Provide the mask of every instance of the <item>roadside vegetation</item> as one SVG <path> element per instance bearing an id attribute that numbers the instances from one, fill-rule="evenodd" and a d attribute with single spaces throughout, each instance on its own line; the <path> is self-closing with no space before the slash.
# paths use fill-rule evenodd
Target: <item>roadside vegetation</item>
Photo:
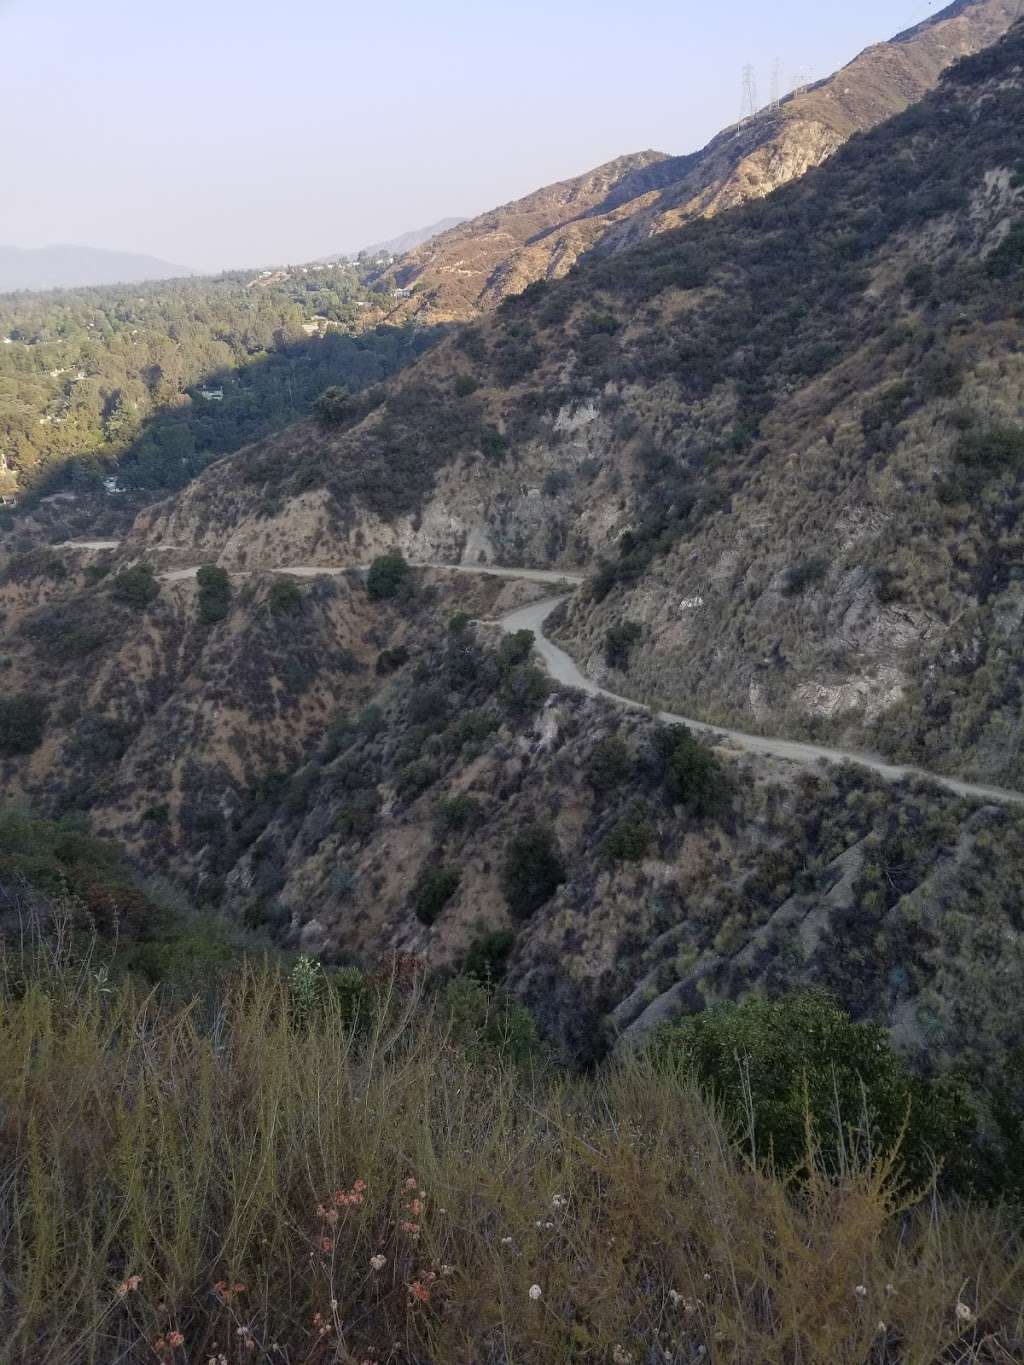
<path id="1" fill-rule="evenodd" d="M 211 998 L 175 1001 L 109 972 L 95 955 L 43 935 L 0 958 L 0 1276 L 0 1362 L 26 1362 L 386 1362 L 692 1362 L 715 1359 L 749 1363 L 1004 1362 L 1021 1357 L 1024 1272 L 1017 1212 L 933 1193 L 929 1174 L 910 1182 L 899 1142 L 870 1143 L 870 1109 L 858 1098 L 831 1117 L 810 1109 L 803 1137 L 784 1158 L 702 1094 L 700 1077 L 677 1055 L 623 1057 L 582 1078 L 554 1070 L 527 1019 L 471 978 L 430 991 L 409 963 L 397 960 L 371 978 L 300 959 L 289 969 L 243 963 Z M 757 1124 L 771 1097 L 750 1069 Z"/>

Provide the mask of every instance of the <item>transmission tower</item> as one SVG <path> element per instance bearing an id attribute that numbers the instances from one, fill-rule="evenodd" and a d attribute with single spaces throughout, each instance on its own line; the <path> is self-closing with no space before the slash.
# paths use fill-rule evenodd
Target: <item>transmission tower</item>
<path id="1" fill-rule="evenodd" d="M 780 105 L 782 93 L 782 62 L 780 58 L 776 58 L 773 63 L 771 75 L 770 97 L 769 108 L 776 109 Z"/>
<path id="2" fill-rule="evenodd" d="M 747 118 L 757 113 L 759 107 L 758 98 L 756 73 L 753 65 L 748 64 L 743 67 L 743 88 L 741 112 L 741 118 Z"/>

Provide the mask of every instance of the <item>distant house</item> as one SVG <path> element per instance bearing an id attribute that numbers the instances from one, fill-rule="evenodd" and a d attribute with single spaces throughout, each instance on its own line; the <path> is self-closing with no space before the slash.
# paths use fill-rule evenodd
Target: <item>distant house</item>
<path id="1" fill-rule="evenodd" d="M 108 495 L 122 494 L 125 490 L 118 484 L 116 477 L 108 477 L 103 480 L 104 489 Z"/>
<path id="2" fill-rule="evenodd" d="M 17 507 L 17 496 L 12 493 L 0 493 L 0 507 Z"/>
<path id="3" fill-rule="evenodd" d="M 413 296 L 413 288 L 396 288 L 392 290 L 392 297 L 396 299 L 407 299 Z"/>
<path id="4" fill-rule="evenodd" d="M 216 388 L 208 388 L 204 386 L 199 391 L 199 396 L 207 401 L 222 401 L 224 396 L 224 391 L 222 387 Z"/>

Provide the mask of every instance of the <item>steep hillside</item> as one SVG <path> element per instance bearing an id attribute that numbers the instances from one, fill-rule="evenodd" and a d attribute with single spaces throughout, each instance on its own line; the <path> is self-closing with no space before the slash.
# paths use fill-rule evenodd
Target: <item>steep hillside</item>
<path id="1" fill-rule="evenodd" d="M 395 953 L 442 975 L 464 966 L 499 979 L 533 1010 L 564 1058 L 583 1063 L 681 1013 L 751 990 L 827 986 L 857 1017 L 878 1019 L 923 1067 L 967 1066 L 981 1083 L 997 1076 L 1007 1051 L 1024 1043 L 1013 999 L 1024 963 L 1018 875 L 1024 853 L 1024 813 L 965 801 L 921 781 L 886 787 L 861 768 L 803 769 L 696 742 L 687 731 L 548 684 L 531 657 L 531 640 L 484 623 L 539 590 L 533 585 L 431 570 L 408 581 L 399 597 L 375 601 L 360 574 L 299 579 L 262 573 L 159 577 L 56 551 L 14 563 L 2 584 L 7 650 L 0 733 L 5 795 L 26 797 L 49 816 L 88 816 L 95 831 L 119 836 L 139 867 L 183 882 L 194 900 L 283 945 L 368 969 Z M 146 936 L 146 905 L 127 901 L 132 936 Z"/>
<path id="2" fill-rule="evenodd" d="M 816 983 L 834 992 L 857 1016 L 885 1020 L 904 1049 L 935 1066 L 957 1059 L 994 1075 L 1006 1050 L 1021 1041 L 1011 998 L 1024 963 L 1017 881 L 1024 850 L 1024 815 L 991 807 L 979 809 L 921 783 L 886 789 L 858 768 L 815 773 L 703 747 L 681 731 L 577 693 L 545 690 L 518 636 L 498 641 L 469 627 L 428 638 L 362 716 L 351 713 L 299 773 L 276 814 L 227 878 L 225 903 L 247 924 L 266 925 L 327 961 L 372 964 L 383 951 L 412 955 L 436 971 L 483 963 L 536 1012 L 547 1034 L 577 1061 L 597 1057 L 621 1035 L 639 1036 L 661 1021 L 761 986 L 774 991 Z"/>
<path id="3" fill-rule="evenodd" d="M 27 799 L 53 817 L 86 812 L 95 831 L 115 835 L 144 867 L 189 879 L 199 897 L 218 900 L 218 881 L 275 810 L 292 774 L 344 709 L 358 709 L 376 693 L 390 666 L 388 650 L 410 653 L 423 627 L 406 612 L 372 604 L 358 575 L 319 576 L 312 583 L 294 575 L 153 572 L 148 563 L 119 567 L 107 552 L 58 548 L 19 555 L 0 573 L 0 612 L 4 630 L 3 695 L 0 699 L 0 768 L 5 796 Z M 486 615 L 530 599 L 532 585 L 483 580 L 458 585 L 458 604 Z M 422 612 L 432 603 L 445 619 L 444 593 L 424 587 L 418 601 Z"/>
<path id="4" fill-rule="evenodd" d="M 415 294 L 396 303 L 396 316 L 425 315 L 434 320 L 466 319 L 539 280 L 562 278 L 580 256 L 594 249 L 602 254 L 623 250 L 655 234 L 764 196 L 817 166 L 857 132 L 868 130 L 914 103 L 935 86 L 942 72 L 954 61 L 992 44 L 1024 10 L 1021 0 L 957 0 L 938 14 L 887 42 L 870 47 L 833 76 L 722 132 L 698 153 L 676 157 L 650 152 L 620 159 L 579 178 L 558 184 L 471 220 L 407 255 L 388 278 L 390 283 Z"/>
<path id="5" fill-rule="evenodd" d="M 612 673 L 616 688 L 668 703 L 673 710 L 766 733 L 829 736 L 1006 785 L 1024 784 L 1020 731 L 1021 402 L 1020 335 L 1024 290 L 1021 211 L 1023 28 L 958 68 L 937 95 L 852 144 L 814 174 L 759 204 L 676 231 L 553 286 L 539 283 L 484 322 L 435 348 L 382 397 L 342 404 L 329 427 L 306 423 L 213 469 L 180 497 L 137 522 L 135 543 L 172 542 L 188 560 L 217 555 L 227 564 L 354 563 L 395 542 L 416 558 L 591 567 L 598 570 L 590 597 L 577 598 L 562 636 L 590 673 L 604 673 L 606 632 L 625 621 L 636 623 L 631 648 Z"/>

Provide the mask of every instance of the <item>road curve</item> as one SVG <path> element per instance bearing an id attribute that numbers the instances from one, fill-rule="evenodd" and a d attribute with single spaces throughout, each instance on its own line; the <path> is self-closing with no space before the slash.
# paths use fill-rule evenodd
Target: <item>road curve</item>
<path id="1" fill-rule="evenodd" d="M 659 712 L 656 717 L 666 724 L 683 724 L 693 730 L 722 737 L 746 752 L 769 756 L 805 765 L 827 762 L 850 762 L 869 768 L 891 783 L 911 777 L 923 778 L 962 796 L 986 801 L 1024 806 L 1024 793 L 962 781 L 942 775 L 887 763 L 881 757 L 806 743 L 750 735 L 668 712 Z M 535 602 L 501 617 L 498 623 L 508 634 L 525 629 L 534 632 L 537 651 L 552 677 L 559 683 L 632 709 L 645 710 L 643 704 L 600 687 L 580 671 L 574 660 L 543 633 L 543 625 L 552 612 L 567 597 L 560 595 Z"/>
<path id="2" fill-rule="evenodd" d="M 696 731 L 721 737 L 744 751 L 806 765 L 851 762 L 870 769 L 890 783 L 913 777 L 928 780 L 962 797 L 1024 807 L 1024 793 L 961 780 L 914 768 L 891 764 L 879 756 L 843 750 L 808 743 L 751 735 L 668 712 L 659 712 L 657 718 L 667 724 L 683 724 Z M 526 605 L 500 618 L 498 623 L 508 634 L 526 628 L 534 633 L 537 651 L 552 677 L 559 683 L 632 709 L 647 710 L 644 704 L 602 688 L 581 672 L 572 658 L 543 634 L 543 625 L 555 608 L 569 595 L 564 593 Z M 521 569 L 490 565 L 459 565 L 422 561 L 411 566 L 523 580 L 558 586 L 577 587 L 586 580 L 583 574 L 550 570 Z M 328 566 L 302 565 L 281 567 L 271 571 L 301 577 L 344 574 L 354 567 L 364 572 L 368 566 Z M 168 582 L 195 578 L 199 565 L 166 571 L 158 576 Z M 117 548 L 117 541 L 64 542 L 68 548 Z"/>

